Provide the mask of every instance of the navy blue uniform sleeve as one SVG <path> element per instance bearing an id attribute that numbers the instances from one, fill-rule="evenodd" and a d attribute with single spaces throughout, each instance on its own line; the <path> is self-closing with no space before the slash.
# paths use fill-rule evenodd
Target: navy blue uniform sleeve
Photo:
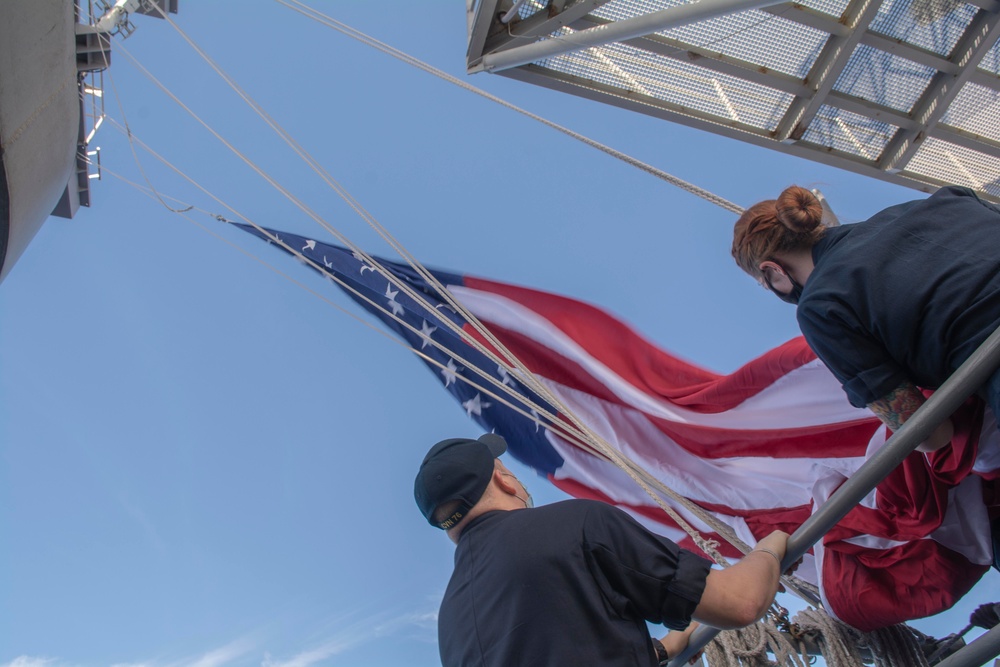
<path id="1" fill-rule="evenodd" d="M 711 565 L 709 561 L 681 548 L 670 540 L 649 531 L 624 512 L 611 506 L 595 503 L 586 518 L 584 546 L 592 573 L 612 610 L 620 616 L 633 618 L 637 617 L 675 629 L 683 629 L 690 623 L 692 614 L 700 601 Z"/>
<path id="2" fill-rule="evenodd" d="M 887 394 L 908 380 L 907 374 L 890 356 L 883 345 L 862 327 L 860 323 L 852 321 L 852 315 L 846 307 L 824 301 L 806 300 L 797 308 L 797 317 L 800 328 L 810 347 L 840 382 L 851 404 L 856 407 L 862 408 Z"/>

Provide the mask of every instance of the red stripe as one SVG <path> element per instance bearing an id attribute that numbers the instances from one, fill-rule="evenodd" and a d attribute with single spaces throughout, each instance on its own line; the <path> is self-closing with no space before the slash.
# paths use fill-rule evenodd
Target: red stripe
<path id="1" fill-rule="evenodd" d="M 723 376 L 682 360 L 653 345 L 622 322 L 600 309 L 579 301 L 535 290 L 469 277 L 464 280 L 466 287 L 504 296 L 538 313 L 598 360 L 635 387 L 654 396 L 660 396 L 686 408 L 705 413 L 721 412 L 732 408 L 774 383 L 778 378 L 816 358 L 802 337 L 798 337 L 766 353 L 730 375 Z"/>
<path id="2" fill-rule="evenodd" d="M 923 538 L 938 528 L 944 519 L 949 505 L 949 492 L 970 474 L 976 458 L 983 405 L 975 399 L 965 402 L 951 417 L 956 432 L 951 445 L 927 457 L 917 451 L 911 454 L 876 486 L 876 508 L 854 507 L 827 535 L 827 539 L 840 540 L 866 534 L 902 541 Z"/>
<path id="3" fill-rule="evenodd" d="M 989 568 L 970 562 L 963 556 L 931 540 L 918 540 L 886 550 L 872 550 L 841 542 L 827 545 L 823 561 L 822 580 L 828 583 L 823 590 L 834 614 L 843 621 L 865 632 L 914 619 L 937 614 L 950 608 L 969 591 Z"/>
<path id="4" fill-rule="evenodd" d="M 647 415 L 646 418 L 661 432 L 695 455 L 708 459 L 736 457 L 809 458 L 852 457 L 864 455 L 868 442 L 880 423 L 875 417 L 849 422 L 795 428 L 779 427 L 771 429 L 730 429 L 679 423 Z M 596 397 L 608 403 L 633 409 L 577 363 L 553 352 L 528 336 L 488 323 L 491 332 L 532 372 L 567 387 Z M 478 333 L 467 327 L 467 332 L 485 345 L 490 346 Z M 705 386 L 702 394 L 715 391 Z M 744 375 L 754 374 L 754 370 L 747 370 Z"/>
<path id="5" fill-rule="evenodd" d="M 962 597 L 987 570 L 930 539 L 920 539 L 940 526 L 947 510 L 949 489 L 969 475 L 976 456 L 980 417 L 974 404 L 955 416 L 957 435 L 951 447 L 929 457 L 911 456 L 878 486 L 878 508 L 857 507 L 824 538 L 823 583 L 832 611 L 841 619 L 865 631 L 944 611 Z M 565 335 L 639 391 L 705 415 L 734 408 L 815 357 L 802 338 L 795 339 L 763 355 L 730 375 L 722 376 L 672 356 L 649 343 L 623 323 L 598 308 L 574 300 L 528 289 L 467 277 L 465 286 L 506 297 L 542 315 Z M 656 429 L 692 453 L 706 459 L 725 457 L 824 458 L 862 456 L 879 423 L 875 418 L 802 428 L 732 429 L 680 424 L 643 414 Z M 561 385 L 633 411 L 580 365 L 524 335 L 490 325 L 507 347 L 535 373 Z M 810 513 L 810 506 L 738 511 L 722 505 L 703 503 L 702 507 L 718 516 L 741 517 L 758 539 L 777 529 L 792 533 Z M 554 485 L 573 496 L 601 500 L 668 527 L 677 525 L 658 507 L 625 505 L 575 480 L 549 478 Z M 862 534 L 907 542 L 886 550 L 864 548 L 844 541 Z M 643 454 L 654 460 L 666 456 L 662 443 L 654 441 L 631 444 L 646 449 Z M 739 552 L 715 534 L 703 535 L 721 543 L 720 551 L 729 558 L 740 558 Z M 680 545 L 699 551 L 689 537 L 680 541 Z"/>

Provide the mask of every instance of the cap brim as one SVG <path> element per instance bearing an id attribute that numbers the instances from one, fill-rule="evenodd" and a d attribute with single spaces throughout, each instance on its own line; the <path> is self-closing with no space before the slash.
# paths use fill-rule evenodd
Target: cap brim
<path id="1" fill-rule="evenodd" d="M 507 446 L 505 439 L 501 436 L 494 433 L 488 433 L 479 437 L 477 440 L 487 446 L 494 458 L 497 458 L 506 452 Z"/>

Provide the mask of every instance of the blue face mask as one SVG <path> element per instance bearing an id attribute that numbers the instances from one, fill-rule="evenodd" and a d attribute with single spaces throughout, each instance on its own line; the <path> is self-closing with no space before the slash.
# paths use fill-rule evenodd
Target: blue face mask
<path id="1" fill-rule="evenodd" d="M 765 271 L 763 276 L 768 288 L 781 300 L 792 305 L 797 305 L 801 296 L 803 290 L 803 286 L 793 279 L 784 267 L 781 267 L 785 275 L 788 279 L 792 286 L 791 292 L 785 294 L 775 289 Z"/>

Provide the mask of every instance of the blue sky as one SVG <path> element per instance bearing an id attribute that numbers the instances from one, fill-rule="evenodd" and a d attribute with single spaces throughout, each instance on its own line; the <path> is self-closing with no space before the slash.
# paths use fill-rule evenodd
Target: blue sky
<path id="1" fill-rule="evenodd" d="M 93 205 L 72 220 L 50 219 L 0 288 L 0 665 L 6 667 L 412 665 L 437 665 L 435 614 L 451 568 L 452 543 L 425 524 L 412 503 L 412 476 L 427 447 L 442 437 L 477 434 L 476 427 L 411 354 L 355 319 L 358 309 L 298 264 L 198 210 L 180 216 L 110 174 L 145 180 L 123 135 L 107 123 L 94 142 L 102 148 L 103 180 L 93 183 Z M 175 20 L 423 263 L 566 294 L 606 307 L 669 350 L 716 371 L 729 371 L 798 333 L 793 311 L 741 274 L 728 255 L 733 215 L 514 113 L 409 67 L 271 2 L 184 2 Z M 236 98 L 165 22 L 139 17 L 134 37 L 114 45 L 113 66 L 105 80 L 107 113 L 213 193 L 257 223 L 329 240 L 324 231 L 243 165 L 130 65 L 123 46 L 208 122 L 344 234 L 376 255 L 392 252 Z M 921 195 L 914 191 L 491 75 L 478 74 L 471 83 L 746 206 L 793 182 L 822 189 L 844 222 L 863 219 L 882 207 Z M 463 77 L 466 31 L 464 2 L 378 2 L 316 2 L 323 12 L 453 74 Z M 212 213 L 229 213 L 140 150 L 141 166 L 157 191 Z M 959 610 L 915 625 L 939 637 L 965 625 L 970 609 L 997 597 L 997 579 L 990 573 Z M 560 494 L 514 465 L 540 503 Z M 288 281 L 229 244 L 288 274 L 324 298 Z"/>

